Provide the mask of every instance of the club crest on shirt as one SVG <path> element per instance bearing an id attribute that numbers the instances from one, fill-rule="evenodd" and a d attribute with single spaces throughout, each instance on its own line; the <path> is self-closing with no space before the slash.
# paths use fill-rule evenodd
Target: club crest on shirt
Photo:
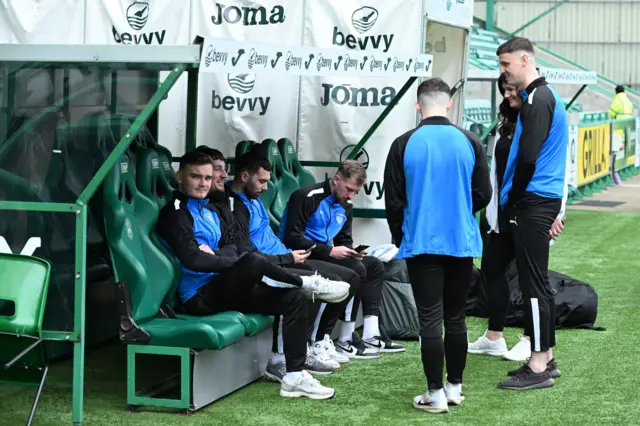
<path id="1" fill-rule="evenodd" d="M 346 216 L 341 214 L 340 214 L 336 216 L 336 221 L 341 225 L 343 225 L 344 224 L 346 220 Z"/>

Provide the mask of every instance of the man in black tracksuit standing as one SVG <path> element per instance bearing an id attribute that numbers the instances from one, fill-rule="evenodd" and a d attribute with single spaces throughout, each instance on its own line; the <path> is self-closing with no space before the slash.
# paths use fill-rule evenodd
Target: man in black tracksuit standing
<path id="1" fill-rule="evenodd" d="M 181 273 L 178 289 L 179 299 L 190 315 L 209 315 L 230 310 L 242 312 L 284 316 L 283 332 L 287 364 L 280 391 L 281 395 L 287 397 L 297 397 L 304 396 L 315 399 L 326 399 L 334 396 L 334 390 L 323 386 L 304 370 L 306 354 L 307 306 L 304 302 L 309 292 L 329 301 L 342 301 L 348 296 L 348 284 L 322 281 L 315 276 L 299 276 L 268 262 L 263 256 L 251 252 L 239 257 L 235 243 L 234 220 L 230 212 L 211 202 L 210 196 L 224 198 L 224 182 L 226 175 L 224 157 L 214 158 L 199 152 L 191 152 L 182 156 L 177 176 L 180 186 L 174 193 L 171 201 L 160 212 L 156 226 L 156 231 L 163 242 L 175 253 L 181 264 Z"/>
<path id="2" fill-rule="evenodd" d="M 506 75 L 507 83 L 516 87 L 519 91 L 522 103 L 500 191 L 500 205 L 509 223 L 512 244 L 503 254 L 506 261 L 515 257 L 525 308 L 525 333 L 531 339 L 531 358 L 522 368 L 512 373 L 512 377 L 499 383 L 501 388 L 515 390 L 539 389 L 553 386 L 554 380 L 551 376 L 556 367 L 552 352 L 555 342 L 555 293 L 548 280 L 549 232 L 560 211 L 564 193 L 566 161 L 568 138 L 568 121 L 563 99 L 538 75 L 533 44 L 526 38 L 514 37 L 500 46 L 496 53 L 499 57 L 501 72 Z"/>
<path id="3" fill-rule="evenodd" d="M 350 357 L 366 359 L 377 358 L 380 352 L 401 352 L 406 349 L 401 345 L 395 344 L 381 332 L 378 319 L 384 274 L 384 264 L 377 258 L 365 255 L 353 249 L 352 230 L 352 199 L 359 191 L 366 180 L 366 171 L 360 162 L 353 160 L 345 160 L 339 167 L 335 176 L 330 180 L 302 188 L 292 194 L 282 218 L 278 235 L 287 247 L 295 249 L 307 249 L 315 245 L 310 258 L 331 263 L 354 270 L 360 277 L 358 289 L 355 296 L 349 301 L 341 318 L 340 335 L 335 348 Z M 362 301 L 364 317 L 364 324 L 362 340 L 355 332 L 355 319 L 360 302 Z"/>

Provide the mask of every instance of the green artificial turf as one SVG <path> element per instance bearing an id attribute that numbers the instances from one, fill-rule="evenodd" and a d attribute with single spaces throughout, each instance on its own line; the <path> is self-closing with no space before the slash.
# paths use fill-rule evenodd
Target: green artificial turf
<path id="1" fill-rule="evenodd" d="M 590 283 L 599 293 L 599 311 L 596 325 L 605 327 L 607 331 L 563 330 L 558 332 L 556 356 L 563 375 L 552 389 L 520 392 L 499 390 L 496 386 L 508 370 L 520 365 L 493 357 L 469 355 L 464 382 L 466 400 L 461 407 L 453 407 L 448 415 L 435 415 L 418 411 L 411 407 L 412 397 L 425 391 L 425 382 L 416 342 L 407 342 L 408 350 L 403 354 L 386 354 L 380 360 L 352 362 L 334 375 L 321 379 L 322 383 L 337 388 L 336 398 L 328 401 L 280 398 L 278 384 L 262 381 L 255 383 L 188 417 L 172 413 L 152 412 L 129 413 L 126 408 L 125 348 L 117 344 L 88 354 L 86 372 L 85 424 L 142 426 L 163 424 L 196 425 L 352 425 L 473 424 L 484 425 L 507 424 L 636 424 L 640 416 L 636 393 L 640 384 L 640 370 L 638 313 L 640 304 L 640 214 L 587 212 L 571 210 L 563 235 L 551 250 L 551 269 Z M 71 420 L 71 362 L 64 362 L 53 367 L 36 415 L 35 425 L 54 425 L 69 424 Z M 35 389 L 2 386 L 0 390 L 0 425 L 24 425 Z M 486 319 L 468 318 L 469 338 L 474 341 L 486 328 Z M 508 346 L 517 342 L 518 329 L 506 329 Z"/>

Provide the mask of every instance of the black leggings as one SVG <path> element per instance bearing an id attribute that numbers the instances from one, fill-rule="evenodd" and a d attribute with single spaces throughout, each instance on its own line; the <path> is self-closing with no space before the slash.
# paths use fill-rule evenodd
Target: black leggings
<path id="1" fill-rule="evenodd" d="M 423 367 L 429 390 L 443 389 L 443 364 L 446 356 L 447 380 L 453 384 L 462 383 L 463 372 L 466 366 L 467 344 L 467 331 L 465 319 L 465 310 L 472 271 L 473 259 L 436 255 L 420 255 L 406 260 L 407 266 L 420 323 L 420 344 Z M 442 328 L 443 320 L 445 331 L 444 343 L 442 337 Z"/>
<path id="2" fill-rule="evenodd" d="M 508 232 L 502 231 L 499 233 L 492 232 L 488 234 L 486 243 L 484 247 L 481 266 L 481 272 L 487 287 L 487 294 L 488 304 L 487 308 L 489 316 L 488 325 L 488 330 L 497 332 L 501 332 L 504 330 L 510 302 L 510 291 L 509 284 L 506 273 L 509 265 L 513 260 L 512 235 Z"/>
<path id="3" fill-rule="evenodd" d="M 283 317 L 282 331 L 287 371 L 292 372 L 302 371 L 306 357 L 307 339 L 308 309 L 305 292 L 299 288 L 302 284 L 301 278 L 293 272 L 269 263 L 264 256 L 256 253 L 246 253 L 234 265 L 218 274 L 206 285 L 200 288 L 197 295 L 185 304 L 187 312 L 193 315 L 205 315 L 232 310 L 244 313 L 255 313 Z M 282 283 L 296 286 L 298 288 L 279 288 L 266 285 L 263 281 L 264 277 Z"/>

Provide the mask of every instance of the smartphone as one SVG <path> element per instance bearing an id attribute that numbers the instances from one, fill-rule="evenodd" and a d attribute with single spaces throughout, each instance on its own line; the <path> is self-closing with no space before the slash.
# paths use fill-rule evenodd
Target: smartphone
<path id="1" fill-rule="evenodd" d="M 305 253 L 309 253 L 317 247 L 317 244 L 315 244 L 313 245 L 307 249 L 306 248 Z"/>
<path id="2" fill-rule="evenodd" d="M 369 248 L 369 245 L 358 245 L 354 250 L 358 252 L 362 252 Z"/>

